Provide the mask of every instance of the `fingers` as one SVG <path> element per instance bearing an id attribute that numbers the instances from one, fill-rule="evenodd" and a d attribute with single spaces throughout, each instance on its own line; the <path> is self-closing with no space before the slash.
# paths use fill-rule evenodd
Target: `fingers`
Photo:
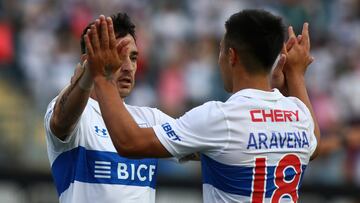
<path id="1" fill-rule="evenodd" d="M 285 81 L 284 74 L 283 70 L 286 62 L 286 56 L 285 54 L 281 54 L 279 57 L 279 60 L 278 58 L 277 63 L 271 75 L 271 83 L 272 87 L 276 88 L 283 89 L 283 88 Z"/>
<path id="2" fill-rule="evenodd" d="M 83 64 L 87 59 L 87 55 L 86 54 L 82 54 L 80 58 L 80 63 Z"/>
<path id="3" fill-rule="evenodd" d="M 108 26 L 109 42 L 109 48 L 112 49 L 116 47 L 116 39 L 113 23 L 111 18 L 109 17 L 107 17 L 106 20 Z"/>
<path id="4" fill-rule="evenodd" d="M 94 55 L 94 51 L 92 45 L 90 41 L 91 30 L 89 29 L 88 29 L 86 34 L 84 36 L 85 43 L 86 47 L 87 53 L 89 56 L 93 56 Z"/>
<path id="5" fill-rule="evenodd" d="M 76 66 L 74 73 L 74 75 L 79 74 L 77 73 L 83 69 L 83 67 L 81 63 L 80 64 L 79 62 Z"/>
<path id="6" fill-rule="evenodd" d="M 108 49 L 109 47 L 110 42 L 109 35 L 109 30 L 107 20 L 104 15 L 100 15 L 98 19 L 96 19 L 94 24 L 90 26 L 90 35 L 88 35 L 88 37 L 90 40 L 92 47 L 93 53 L 99 51 L 101 47 L 103 49 Z"/>
<path id="7" fill-rule="evenodd" d="M 288 31 L 289 38 L 294 37 L 295 37 L 295 33 L 292 26 L 289 26 Z"/>
<path id="8" fill-rule="evenodd" d="M 123 48 L 130 44 L 131 40 L 129 39 L 124 39 L 120 40 L 118 47 L 122 49 Z"/>
<path id="9" fill-rule="evenodd" d="M 283 54 L 285 54 L 286 56 L 287 52 L 287 48 L 285 43 L 283 43 L 283 46 L 280 53 Z"/>
<path id="10" fill-rule="evenodd" d="M 100 21 L 101 33 L 101 37 L 100 42 L 101 48 L 108 49 L 109 47 L 109 41 L 108 26 L 104 15 L 100 15 Z"/>
<path id="11" fill-rule="evenodd" d="M 306 49 L 307 47 L 307 50 L 310 50 L 310 45 L 309 30 L 309 25 L 306 21 L 303 26 L 302 33 L 302 39 L 301 44 L 305 46 Z"/>
<path id="12" fill-rule="evenodd" d="M 286 62 L 286 56 L 285 54 L 281 54 L 278 61 L 276 66 L 274 70 L 274 74 L 280 74 L 282 72 Z"/>
<path id="13" fill-rule="evenodd" d="M 99 51 L 100 49 L 99 36 L 98 38 L 97 30 L 95 25 L 91 25 L 91 34 L 90 39 L 91 43 L 94 53 Z"/>
<path id="14" fill-rule="evenodd" d="M 97 31 L 98 36 L 101 36 L 100 29 L 101 31 L 100 26 L 100 19 L 96 19 L 95 22 L 95 24 Z"/>
<path id="15" fill-rule="evenodd" d="M 295 45 L 297 40 L 295 39 L 297 38 L 292 37 L 291 38 L 290 37 L 286 43 L 286 51 L 288 51 Z"/>
<path id="16" fill-rule="evenodd" d="M 122 39 L 114 46 L 117 46 L 118 51 L 122 52 L 130 43 L 132 41 L 129 39 Z"/>
<path id="17" fill-rule="evenodd" d="M 308 61 L 307 66 L 309 66 L 315 59 L 315 58 L 311 56 L 309 60 Z"/>
<path id="18" fill-rule="evenodd" d="M 297 38 L 298 43 L 301 43 L 302 39 L 302 35 L 298 35 Z"/>
<path id="19" fill-rule="evenodd" d="M 292 26 L 289 26 L 288 30 L 289 40 L 292 38 L 296 39 L 296 38 L 296 36 Z M 297 43 L 297 42 L 295 39 L 295 43 Z"/>
<path id="20" fill-rule="evenodd" d="M 130 44 L 131 40 L 129 39 L 123 39 L 119 41 L 116 50 L 117 48 L 117 51 L 120 55 L 120 57 L 123 57 L 127 55 L 129 49 L 130 49 L 128 45 Z"/>

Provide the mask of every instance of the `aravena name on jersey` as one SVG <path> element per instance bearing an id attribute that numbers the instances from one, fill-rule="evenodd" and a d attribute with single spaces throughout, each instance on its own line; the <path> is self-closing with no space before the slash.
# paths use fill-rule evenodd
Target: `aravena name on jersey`
<path id="1" fill-rule="evenodd" d="M 254 132 L 250 132 L 247 147 L 247 149 L 270 149 L 293 148 L 301 148 L 310 147 L 308 136 L 305 130 L 301 131 L 297 130 L 291 131 L 273 131 L 275 130 L 267 131 L 263 131 L 259 130 Z M 253 109 L 249 111 L 252 122 L 299 122 L 299 110 L 292 110 L 270 109 L 267 110 L 263 109 Z"/>

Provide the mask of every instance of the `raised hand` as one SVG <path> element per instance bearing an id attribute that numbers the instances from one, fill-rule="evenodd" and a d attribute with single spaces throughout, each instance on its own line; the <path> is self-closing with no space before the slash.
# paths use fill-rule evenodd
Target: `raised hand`
<path id="1" fill-rule="evenodd" d="M 88 59 L 88 66 L 94 79 L 97 77 L 104 77 L 108 80 L 112 80 L 114 74 L 121 66 L 124 60 L 127 46 L 131 41 L 123 39 L 117 42 L 114 31 L 113 23 L 110 17 L 105 18 L 102 14 L 89 29 L 84 37 L 87 50 Z"/>
<path id="2" fill-rule="evenodd" d="M 280 54 L 279 58 L 275 67 L 272 72 L 271 77 L 271 84 L 272 88 L 275 88 L 279 89 L 282 94 L 287 95 L 287 88 L 285 75 L 283 71 L 286 63 L 287 52 L 293 47 L 295 43 L 295 39 L 293 38 L 289 38 L 287 42 L 285 43 L 284 44 Z M 300 35 L 297 39 L 301 41 L 301 36 Z"/>
<path id="3" fill-rule="evenodd" d="M 286 83 L 288 94 L 287 96 L 291 96 L 296 97 L 300 100 L 306 105 L 310 112 L 313 119 L 314 125 L 314 133 L 316 137 L 318 145 L 315 151 L 311 156 L 310 160 L 312 160 L 318 155 L 320 142 L 320 130 L 308 95 L 306 87 L 304 75 L 309 65 L 313 62 L 314 58 L 310 54 L 310 41 L 308 29 L 308 23 L 304 23 L 302 33 L 300 36 L 296 37 L 296 36 L 291 26 L 288 30 L 289 34 L 289 38 L 295 40 L 293 47 L 285 53 L 287 59 L 283 71 L 285 75 Z"/>
<path id="4" fill-rule="evenodd" d="M 286 56 L 285 54 L 281 54 L 273 71 L 271 75 L 271 87 L 279 89 L 284 95 L 286 91 L 286 85 L 285 76 L 283 72 L 283 70 L 286 60 Z"/>
<path id="5" fill-rule="evenodd" d="M 286 50 L 284 54 L 285 54 L 287 60 L 285 64 L 284 71 L 285 75 L 290 74 L 294 74 L 300 76 L 304 76 L 308 66 L 312 63 L 314 59 L 310 54 L 310 41 L 308 28 L 309 24 L 308 23 L 304 23 L 303 27 L 302 34 L 297 37 L 296 36 L 294 32 L 292 27 L 290 26 L 288 30 L 289 36 L 289 40 L 295 41 L 294 42 L 294 44 L 290 50 Z"/>
<path id="6" fill-rule="evenodd" d="M 271 78 L 271 84 L 273 88 L 278 88 L 286 96 L 288 92 L 288 85 L 286 79 L 287 79 L 286 75 L 291 75 L 296 77 L 299 76 L 303 77 L 308 66 L 313 62 L 314 58 L 310 54 L 310 42 L 308 30 L 308 23 L 304 23 L 303 29 L 301 35 L 296 36 L 291 26 L 288 28 L 289 38 L 282 48 L 280 57 L 272 73 Z"/>

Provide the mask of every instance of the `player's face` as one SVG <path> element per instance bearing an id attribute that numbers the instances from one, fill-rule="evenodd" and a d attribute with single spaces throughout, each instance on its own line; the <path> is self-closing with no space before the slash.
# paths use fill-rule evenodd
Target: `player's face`
<path id="1" fill-rule="evenodd" d="M 232 92 L 232 82 L 231 71 L 231 67 L 229 63 L 229 57 L 225 48 L 224 41 L 224 39 L 222 39 L 220 43 L 220 49 L 218 61 L 220 68 L 221 75 L 224 85 L 224 89 L 228 92 Z"/>
<path id="2" fill-rule="evenodd" d="M 119 44 L 122 39 L 127 39 L 131 40 L 126 54 L 126 59 L 123 64 L 116 73 L 115 76 L 119 93 L 122 98 L 124 98 L 129 95 L 133 88 L 135 84 L 135 75 L 137 68 L 137 62 L 138 52 L 136 44 L 134 38 L 129 34 L 122 38 L 118 38 L 117 40 L 117 44 Z M 121 50 L 118 49 L 119 55 Z"/>

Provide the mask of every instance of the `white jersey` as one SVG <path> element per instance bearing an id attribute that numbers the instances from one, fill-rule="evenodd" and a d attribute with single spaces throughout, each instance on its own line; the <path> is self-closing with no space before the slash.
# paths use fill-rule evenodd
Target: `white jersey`
<path id="1" fill-rule="evenodd" d="M 316 148 L 317 142 L 314 133 L 314 123 L 309 110 L 299 99 L 292 97 L 285 97 L 277 90 L 268 92 L 252 89 L 244 89 L 234 94 L 225 102 L 209 102 L 188 112 L 179 119 L 159 125 L 153 127 L 158 139 L 173 156 L 178 157 L 198 151 L 202 153 L 203 201 L 207 203 L 222 202 L 296 202 L 298 198 L 298 189 L 304 172 L 310 157 Z"/>
<path id="2" fill-rule="evenodd" d="M 122 157 L 118 155 L 109 135 L 101 115 L 100 109 L 98 103 L 94 100 L 90 98 L 86 107 L 72 134 L 64 141 L 59 140 L 50 130 L 50 119 L 52 115 L 55 102 L 55 98 L 49 105 L 45 117 L 45 123 L 48 153 L 54 180 L 61 203 L 69 202 L 84 203 L 94 202 L 101 203 L 155 203 L 155 197 L 156 174 L 157 164 L 157 159 L 130 159 Z M 140 127 L 150 127 L 173 119 L 168 116 L 157 109 L 144 107 L 137 107 L 126 105 L 127 110 L 128 110 Z"/>

